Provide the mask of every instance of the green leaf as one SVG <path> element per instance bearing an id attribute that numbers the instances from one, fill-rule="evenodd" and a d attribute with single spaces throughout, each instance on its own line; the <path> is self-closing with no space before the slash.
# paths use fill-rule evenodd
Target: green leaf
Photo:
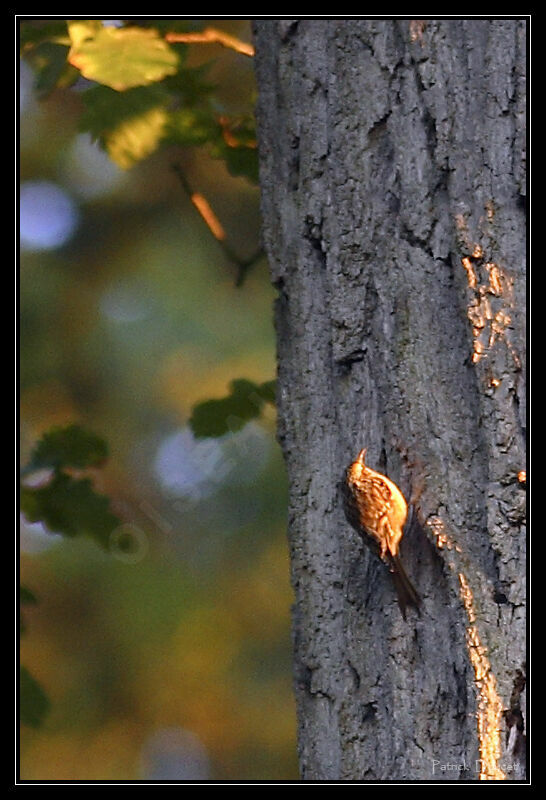
<path id="1" fill-rule="evenodd" d="M 120 524 L 118 518 L 109 511 L 109 499 L 95 492 L 89 479 L 75 479 L 64 473 L 55 473 L 49 484 L 35 488 L 24 486 L 21 490 L 21 508 L 29 522 L 42 521 L 51 532 L 57 533 L 70 537 L 85 535 L 92 537 L 102 546 L 107 547 L 113 530 Z"/>
<path id="2" fill-rule="evenodd" d="M 210 65 L 208 63 L 195 67 L 180 67 L 175 74 L 164 79 L 163 85 L 176 96 L 177 100 L 185 107 L 191 106 L 192 108 L 200 105 L 207 110 L 209 114 L 212 114 L 212 109 L 205 106 L 204 104 L 209 102 L 211 95 L 215 90 L 215 86 L 204 79 Z M 177 45 L 180 46 L 187 47 L 187 45 Z"/>
<path id="3" fill-rule="evenodd" d="M 21 665 L 20 670 L 20 683 L 19 687 L 20 715 L 21 722 L 35 728 L 39 727 L 43 722 L 50 708 L 50 702 L 43 689 L 37 681 L 33 678 L 25 667 Z"/>
<path id="4" fill-rule="evenodd" d="M 162 39 L 155 30 L 132 27 L 121 28 L 105 27 L 95 21 L 69 21 L 68 27 L 72 45 L 68 58 L 69 62 L 78 69 L 84 77 L 110 87 L 115 90 L 121 92 L 134 87 L 146 85 L 157 82 L 177 71 L 179 60 L 175 51 Z"/>
<path id="5" fill-rule="evenodd" d="M 112 160 L 122 168 L 127 169 L 156 150 L 166 131 L 166 127 L 169 117 L 166 107 L 170 97 L 160 86 L 139 87 L 120 94 L 109 88 L 103 86 L 91 88 L 82 95 L 86 108 L 80 121 L 80 129 L 91 133 L 106 151 Z"/>
<path id="6" fill-rule="evenodd" d="M 67 62 L 68 46 L 53 40 L 38 41 L 35 46 L 27 46 L 25 53 L 26 60 L 30 63 L 35 73 L 34 88 L 40 98 L 44 98 L 56 88 L 64 88 L 74 83 L 81 74 Z"/>
<path id="7" fill-rule="evenodd" d="M 171 99 L 170 95 L 160 84 L 146 87 L 139 87 L 120 93 L 104 86 L 93 87 L 82 93 L 82 99 L 84 103 L 84 109 L 80 124 L 82 130 L 90 132 L 93 137 L 98 138 L 116 130 L 120 126 L 138 118 L 149 110 L 157 108 L 166 108 Z"/>
<path id="8" fill-rule="evenodd" d="M 102 438 L 74 424 L 66 427 L 55 428 L 45 433 L 37 444 L 32 452 L 29 465 L 26 470 L 33 469 L 72 467 L 80 469 L 97 466 L 103 463 L 109 454 L 106 442 Z"/>
<path id="9" fill-rule="evenodd" d="M 66 19 L 65 20 L 47 21 L 35 20 L 22 22 L 20 26 L 20 45 L 23 52 L 37 44 L 45 40 L 54 41 L 58 43 L 62 42 L 70 47 L 70 40 L 68 36 Z"/>
<path id="10" fill-rule="evenodd" d="M 256 144 L 255 118 L 251 115 L 246 114 L 231 118 L 220 117 L 221 134 L 211 148 L 211 152 L 214 157 L 223 159 L 230 173 L 235 176 L 242 176 L 255 183 L 259 181 L 258 160 L 258 154 Z"/>
<path id="11" fill-rule="evenodd" d="M 184 108 L 170 113 L 165 136 L 168 141 L 177 144 L 185 146 L 192 146 L 201 145 L 213 139 L 217 138 L 219 132 L 219 128 L 218 124 L 212 115 L 207 111 L 188 108 Z"/>
<path id="12" fill-rule="evenodd" d="M 276 403 L 276 388 L 277 384 L 276 380 L 271 380 L 261 384 L 257 386 L 257 391 L 260 397 L 274 406 Z"/>
<path id="13" fill-rule="evenodd" d="M 256 184 L 259 182 L 259 166 L 257 149 L 244 146 L 233 147 L 221 145 L 213 150 L 213 156 L 224 159 L 229 172 L 236 177 L 241 176 Z"/>
<path id="14" fill-rule="evenodd" d="M 227 145 L 221 134 L 212 145 L 210 149 L 213 157 L 225 160 L 228 171 L 235 177 L 242 176 L 254 183 L 258 183 L 259 179 L 259 171 L 258 152 L 256 148 L 244 145 Z"/>
<path id="15" fill-rule="evenodd" d="M 38 46 L 32 58 L 37 65 L 37 73 L 35 81 L 35 90 L 42 99 L 56 88 L 64 88 L 75 82 L 80 74 L 67 61 L 68 48 L 62 45 L 51 42 L 44 42 Z"/>
<path id="16" fill-rule="evenodd" d="M 265 399 L 264 393 L 268 395 L 268 390 L 264 389 L 265 384 L 258 385 L 251 381 L 244 379 L 236 379 L 230 385 L 231 393 L 225 398 L 208 400 L 194 406 L 189 423 L 194 435 L 199 438 L 208 437 L 218 437 L 230 432 L 238 431 L 250 420 L 259 416 Z"/>

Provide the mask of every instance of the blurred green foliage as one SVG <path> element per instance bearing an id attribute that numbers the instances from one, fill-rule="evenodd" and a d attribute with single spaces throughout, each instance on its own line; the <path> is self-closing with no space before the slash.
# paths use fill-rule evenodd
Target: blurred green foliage
<path id="1" fill-rule="evenodd" d="M 291 599 L 285 538 L 286 487 L 281 456 L 274 440 L 272 294 L 264 261 L 254 256 L 259 243 L 257 168 L 252 111 L 254 90 L 251 59 L 216 45 L 166 44 L 167 32 L 200 30 L 200 20 L 131 20 L 112 27 L 96 21 L 30 20 L 22 22 L 21 179 L 24 187 L 38 181 L 59 186 L 77 207 L 77 226 L 69 239 L 55 247 L 23 247 L 21 258 L 21 461 L 28 466 L 22 491 L 23 506 L 21 571 L 25 634 L 21 641 L 21 708 L 26 725 L 21 732 L 21 778 L 39 780 L 123 780 L 166 776 L 166 758 L 192 779 L 190 753 L 166 749 L 154 769 L 150 743 L 159 732 L 186 731 L 205 749 L 208 776 L 219 780 L 296 778 L 295 724 L 291 685 L 289 610 Z M 235 286 L 241 268 L 212 236 L 171 169 L 174 163 L 213 206 L 242 262 L 253 263 L 242 290 Z M 104 81 L 105 58 L 119 39 L 127 58 L 117 66 L 116 89 Z M 249 38 L 248 21 L 206 21 L 236 37 Z M 119 167 L 134 167 L 128 174 L 110 166 L 88 140 L 89 133 Z M 46 481 L 32 484 L 33 470 L 52 470 Z M 201 413 L 201 428 L 191 430 Z"/>
<path id="2" fill-rule="evenodd" d="M 68 86 L 83 77 L 91 84 L 80 93 L 86 109 L 80 120 L 80 128 L 94 137 L 119 166 L 127 168 L 147 157 L 164 144 L 201 145 L 208 143 L 212 156 L 224 159 L 229 171 L 257 182 L 258 168 L 254 119 L 252 114 L 236 115 L 231 119 L 204 78 L 204 65 L 193 67 L 186 64 L 189 48 L 183 43 L 168 43 L 164 37 L 164 31 L 149 22 L 144 28 L 129 21 L 114 27 L 106 25 L 100 20 L 69 20 L 57 23 L 22 23 L 21 52 L 36 69 L 36 87 L 43 97 L 56 88 Z"/>
<path id="3" fill-rule="evenodd" d="M 103 546 L 107 546 L 112 532 L 120 524 L 118 518 L 109 512 L 109 502 L 107 498 L 99 495 L 95 492 L 89 479 L 76 479 L 62 472 L 56 472 L 46 485 L 36 488 L 22 487 L 21 492 L 21 508 L 29 522 L 44 522 L 49 530 L 71 537 L 81 534 L 90 536 Z"/>
<path id="4" fill-rule="evenodd" d="M 76 479 L 63 470 L 67 468 L 81 469 L 98 466 L 104 462 L 107 456 L 107 445 L 101 438 L 73 424 L 65 427 L 54 428 L 44 434 L 32 451 L 29 462 L 21 473 L 26 477 L 42 470 L 48 472 L 45 485 L 33 486 L 23 485 L 20 494 L 20 506 L 28 522 L 43 522 L 49 530 L 70 537 L 80 534 L 89 535 L 105 548 L 109 545 L 112 533 L 121 523 L 109 510 L 109 501 L 95 492 L 89 479 Z M 20 675 L 20 698 L 21 720 L 35 727 L 40 725 L 49 709 L 49 701 L 42 688 L 23 666 Z M 26 587 L 20 587 L 20 605 L 35 605 L 37 601 L 32 592 Z"/>
<path id="5" fill-rule="evenodd" d="M 247 422 L 260 416 L 265 401 L 275 403 L 275 381 L 268 381 L 260 384 L 244 379 L 238 379 L 231 382 L 229 395 L 221 399 L 212 399 L 196 405 L 193 409 L 189 422 L 195 437 L 219 437 L 229 432 L 240 430 Z"/>
<path id="6" fill-rule="evenodd" d="M 90 467 L 99 466 L 106 460 L 108 453 L 107 443 L 100 437 L 76 424 L 54 428 L 46 432 L 35 446 L 31 454 L 30 460 L 26 468 L 27 472 L 49 468 L 57 470 L 64 468 L 70 468 L 82 469 Z"/>

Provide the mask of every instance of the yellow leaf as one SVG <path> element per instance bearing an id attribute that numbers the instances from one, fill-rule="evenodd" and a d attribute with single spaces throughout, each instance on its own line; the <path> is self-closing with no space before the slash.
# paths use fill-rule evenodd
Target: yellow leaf
<path id="1" fill-rule="evenodd" d="M 164 108 L 152 108 L 141 115 L 122 123 L 105 136 L 105 147 L 112 160 L 125 170 L 155 151 L 162 136 L 168 115 Z"/>

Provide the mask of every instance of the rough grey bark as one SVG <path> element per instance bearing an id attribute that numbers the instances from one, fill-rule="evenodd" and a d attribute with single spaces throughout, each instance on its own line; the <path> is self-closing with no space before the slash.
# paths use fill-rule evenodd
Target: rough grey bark
<path id="1" fill-rule="evenodd" d="M 523 779 L 525 772 L 525 351 L 525 20 L 330 20 L 263 20 L 254 22 L 264 238 L 277 295 L 279 438 L 285 455 L 290 485 L 289 534 L 295 603 L 292 624 L 302 780 Z M 364 547 L 343 516 L 339 486 L 343 470 L 363 446 L 368 448 L 367 463 L 388 475 L 414 500 L 418 522 L 405 534 L 401 555 L 423 598 L 422 614 L 401 618 L 388 572 Z"/>

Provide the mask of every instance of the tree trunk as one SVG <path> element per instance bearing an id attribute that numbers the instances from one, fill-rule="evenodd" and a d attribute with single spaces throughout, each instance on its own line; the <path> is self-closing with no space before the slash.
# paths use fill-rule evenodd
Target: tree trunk
<path id="1" fill-rule="evenodd" d="M 289 534 L 294 592 L 293 636 L 302 780 L 520 780 L 525 778 L 525 362 L 525 20 L 255 20 L 258 120 L 264 238 L 278 297 L 276 304 L 279 430 L 290 482 Z M 414 521 L 402 541 L 402 560 L 422 599 L 420 617 L 409 608 L 406 623 L 399 612 L 389 572 L 345 521 L 339 485 L 345 468 L 365 446 L 369 465 L 395 481 L 415 507 Z"/>

